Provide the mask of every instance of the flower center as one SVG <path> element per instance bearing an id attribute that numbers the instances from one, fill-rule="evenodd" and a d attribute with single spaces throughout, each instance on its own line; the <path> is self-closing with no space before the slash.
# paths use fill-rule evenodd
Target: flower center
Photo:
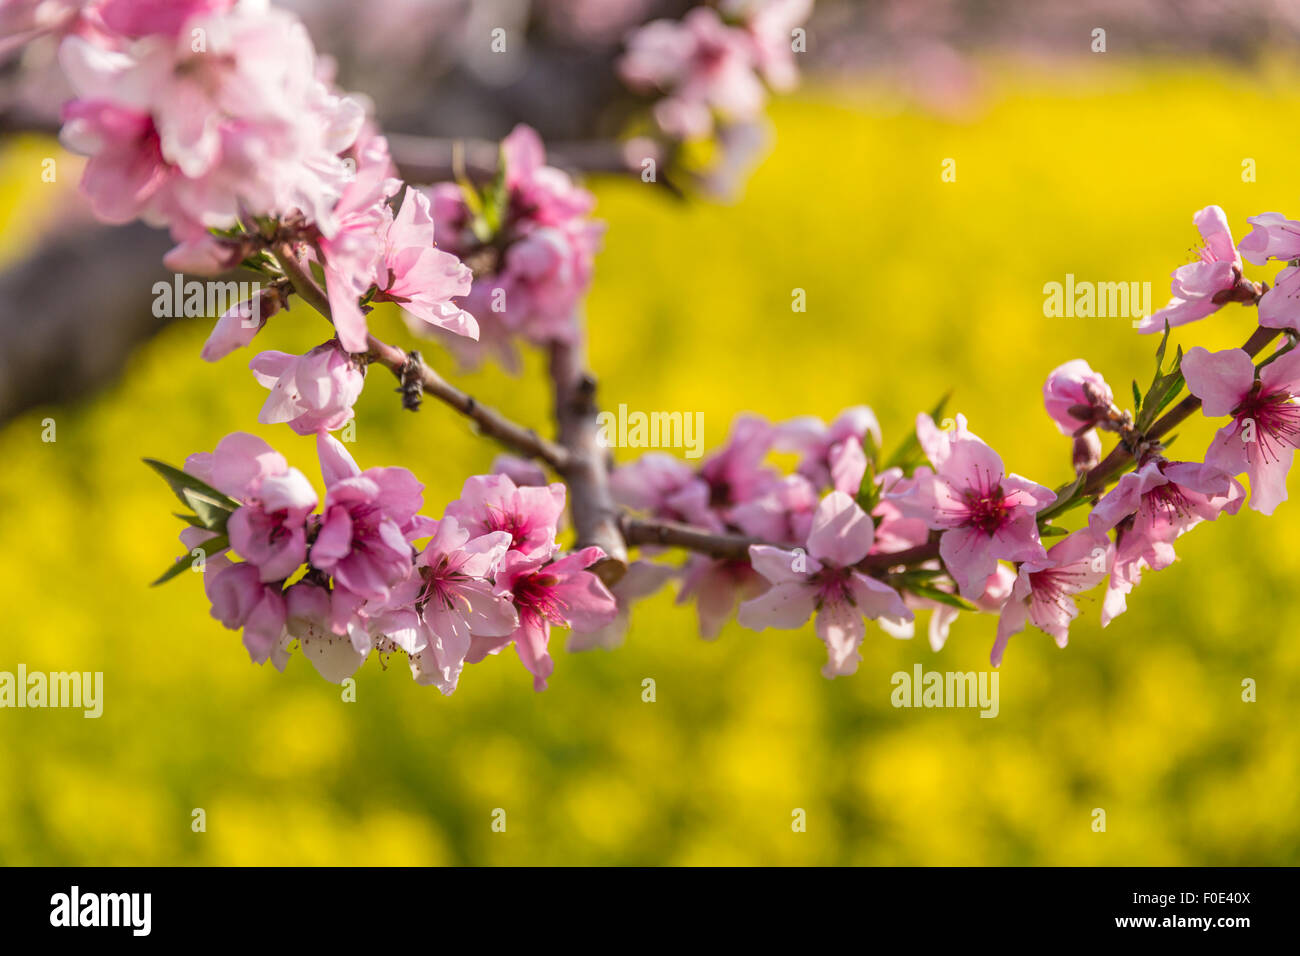
<path id="1" fill-rule="evenodd" d="M 503 510 L 499 511 L 489 509 L 487 514 L 486 525 L 490 532 L 504 531 L 512 535 L 511 549 L 517 549 L 525 540 L 527 536 L 527 529 L 517 513 Z"/>
<path id="2" fill-rule="evenodd" d="M 851 569 L 835 567 L 824 567 L 811 578 L 811 582 L 817 590 L 816 607 L 819 611 L 824 605 L 830 604 L 847 603 L 851 605 L 855 603 L 848 589 L 848 585 Z"/>
<path id="3" fill-rule="evenodd" d="M 991 536 L 1006 524 L 1012 512 L 1000 485 L 987 490 L 969 489 L 965 492 L 967 515 L 965 525 L 976 528 Z"/>
<path id="4" fill-rule="evenodd" d="M 1145 496 L 1145 503 L 1154 515 L 1173 523 L 1178 519 L 1186 519 L 1195 515 L 1192 503 L 1180 486 L 1172 481 L 1152 489 Z"/>
<path id="5" fill-rule="evenodd" d="M 559 598 L 555 588 L 559 581 L 554 575 L 544 572 L 539 572 L 519 578 L 515 583 L 512 589 L 515 604 L 521 611 L 530 611 L 558 626 L 567 626 L 567 604 Z"/>
<path id="6" fill-rule="evenodd" d="M 1300 448 L 1300 405 L 1295 404 L 1292 395 L 1284 390 L 1251 396 L 1234 411 L 1238 429 L 1237 438 L 1247 445 L 1247 455 L 1250 460 L 1269 463 L 1278 461 L 1286 448 Z"/>

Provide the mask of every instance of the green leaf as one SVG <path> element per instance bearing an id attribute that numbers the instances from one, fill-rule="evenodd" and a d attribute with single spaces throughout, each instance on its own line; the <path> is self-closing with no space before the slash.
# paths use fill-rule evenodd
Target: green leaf
<path id="1" fill-rule="evenodd" d="M 1171 329 L 1167 319 L 1164 324 L 1164 329 L 1161 340 L 1156 351 L 1156 376 L 1160 376 L 1167 344 Z"/>
<path id="2" fill-rule="evenodd" d="M 873 471 L 877 466 L 879 461 L 880 449 L 876 441 L 874 434 L 868 429 L 862 437 L 862 444 L 864 452 Z"/>
<path id="3" fill-rule="evenodd" d="M 206 494 L 187 488 L 181 490 L 184 498 L 194 511 L 203 528 L 221 533 L 225 532 L 227 521 L 232 511 Z"/>
<path id="4" fill-rule="evenodd" d="M 1273 353 L 1261 362 L 1256 368 L 1256 377 L 1258 377 L 1258 372 L 1270 364 L 1296 348 L 1297 344 L 1300 344 L 1300 337 L 1295 332 L 1288 330 L 1286 333 L 1286 342 Z"/>
<path id="5" fill-rule="evenodd" d="M 1132 382 L 1132 392 L 1134 400 L 1134 415 L 1136 416 L 1140 411 L 1142 403 L 1142 397 L 1136 378 Z"/>
<path id="6" fill-rule="evenodd" d="M 1135 418 L 1135 427 L 1140 431 L 1144 432 L 1149 429 L 1161 412 L 1178 398 L 1185 384 L 1181 371 L 1182 351 L 1180 345 L 1177 349 L 1173 365 L 1169 371 L 1164 370 L 1163 365 L 1169 333 L 1168 322 L 1157 353 L 1156 370 L 1149 389 L 1141 401 L 1140 411 Z"/>
<path id="7" fill-rule="evenodd" d="M 1075 496 L 1086 479 L 1086 474 L 1080 474 L 1067 484 L 1060 487 L 1055 491 L 1056 499 L 1050 506 L 1039 513 L 1037 519 L 1040 525 L 1047 523 L 1054 517 L 1075 506 Z"/>
<path id="8" fill-rule="evenodd" d="M 176 496 L 183 504 L 190 505 L 189 501 L 183 492 L 188 489 L 217 506 L 229 511 L 240 507 L 240 503 L 188 473 L 155 459 L 146 458 L 142 460 L 163 478 Z"/>
<path id="9" fill-rule="evenodd" d="M 942 590 L 934 586 L 917 582 L 904 584 L 907 589 L 917 596 L 966 611 L 976 611 L 975 607 L 958 596 Z"/>
<path id="10" fill-rule="evenodd" d="M 948 575 L 947 571 L 941 568 L 912 568 L 903 572 L 900 577 L 906 587 L 908 582 L 913 580 L 926 581 L 933 580 L 940 577 L 944 577 Z"/>
<path id="11" fill-rule="evenodd" d="M 901 445 L 885 463 L 882 470 L 887 470 L 892 467 L 899 467 L 909 476 L 916 466 L 926 460 L 914 428 Z M 942 396 L 930 413 L 930 417 L 936 421 L 940 421 L 944 410 L 952 394 L 951 391 Z"/>
<path id="12" fill-rule="evenodd" d="M 1179 397 L 1184 386 L 1185 381 L 1182 375 L 1178 374 L 1175 381 L 1171 382 L 1167 392 L 1160 402 L 1153 417 L 1157 417 L 1171 404 Z"/>
<path id="13" fill-rule="evenodd" d="M 483 218 L 490 237 L 495 236 L 504 224 L 508 210 L 509 200 L 509 191 L 506 187 L 507 164 L 504 148 L 499 146 L 496 176 L 484 193 L 484 201 Z"/>
<path id="14" fill-rule="evenodd" d="M 855 495 L 855 500 L 858 505 L 866 514 L 871 515 L 879 502 L 880 494 L 880 488 L 877 482 L 874 459 L 869 456 L 866 463 L 866 467 L 858 489 Z"/>
<path id="15" fill-rule="evenodd" d="M 1041 537 L 1053 537 L 1065 535 L 1069 533 L 1067 529 L 1052 525 L 1047 525 L 1040 528 L 1039 531 Z"/>
<path id="16" fill-rule="evenodd" d="M 192 552 L 176 558 L 174 563 L 157 579 L 150 586 L 158 586 L 170 580 L 193 566 L 194 556 Z M 196 546 L 195 550 L 202 552 L 205 562 L 229 547 L 229 541 L 226 536 L 220 535 Z"/>

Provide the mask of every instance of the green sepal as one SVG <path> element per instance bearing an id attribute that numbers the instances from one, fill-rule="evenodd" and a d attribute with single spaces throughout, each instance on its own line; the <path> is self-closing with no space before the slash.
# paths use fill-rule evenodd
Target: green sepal
<path id="1" fill-rule="evenodd" d="M 177 576 L 191 566 L 194 558 L 192 550 L 189 554 L 179 556 L 172 565 L 159 578 L 152 582 L 151 586 L 158 586 Z M 205 562 L 229 547 L 229 540 L 224 534 L 196 545 L 195 549 L 203 553 Z"/>

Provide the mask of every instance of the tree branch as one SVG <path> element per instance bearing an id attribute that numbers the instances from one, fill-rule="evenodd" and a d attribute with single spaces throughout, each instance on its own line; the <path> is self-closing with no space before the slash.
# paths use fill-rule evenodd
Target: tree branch
<path id="1" fill-rule="evenodd" d="M 568 465 L 557 469 L 568 485 L 570 503 L 579 547 L 599 546 L 607 557 L 591 569 L 606 583 L 612 585 L 625 573 L 628 561 L 627 551 L 620 524 L 620 511 L 614 502 L 609 486 L 605 451 L 599 441 L 598 410 L 595 402 L 596 382 L 586 369 L 585 348 L 580 340 L 574 343 L 555 341 L 550 345 L 550 371 L 554 392 L 555 414 L 560 442 L 569 453 Z"/>
<path id="2" fill-rule="evenodd" d="M 758 539 L 736 534 L 716 533 L 682 523 L 664 520 L 642 519 L 624 515 L 619 523 L 627 544 L 631 546 L 655 545 L 676 547 L 702 554 L 721 560 L 748 560 L 748 549 L 751 545 L 768 543 Z"/>
<path id="3" fill-rule="evenodd" d="M 452 386 L 425 365 L 417 353 L 406 353 L 369 335 L 370 358 L 390 369 L 403 385 L 410 376 L 417 376 L 423 390 L 477 423 L 483 433 L 528 456 L 546 462 L 566 481 L 579 547 L 600 546 L 607 557 L 592 568 L 608 585 L 616 582 L 628 568 L 627 546 L 659 545 L 679 548 L 722 560 L 747 561 L 749 546 L 770 543 L 739 534 L 719 533 L 672 521 L 636 518 L 620 511 L 610 492 L 605 451 L 600 444 L 594 379 L 587 370 L 583 343 L 551 343 L 550 370 L 554 392 L 559 443 L 548 441 Z M 327 318 L 331 317 L 326 293 L 298 261 L 289 243 L 282 243 L 275 252 L 297 293 Z M 925 543 L 899 552 L 870 554 L 854 567 L 868 574 L 879 574 L 892 568 L 922 563 L 939 558 L 937 535 Z M 1121 441 L 1103 461 L 1090 470 L 1075 496 L 1095 497 L 1132 461 L 1133 452 Z M 1145 437 L 1160 439 L 1201 407 L 1200 399 L 1189 395 L 1152 425 Z M 1265 348 L 1282 330 L 1259 327 L 1241 348 L 1253 357 Z"/>
<path id="4" fill-rule="evenodd" d="M 1080 489 L 1080 494 L 1087 498 L 1098 493 L 1132 460 L 1132 452 L 1120 442 L 1103 461 L 1089 471 L 1088 476 Z M 1201 407 L 1201 400 L 1190 394 L 1153 424 L 1147 432 L 1146 437 L 1153 439 L 1161 438 Z M 1258 327 L 1242 347 L 1252 358 L 1265 348 L 1283 330 Z"/>
<path id="5" fill-rule="evenodd" d="M 516 423 L 491 407 L 481 404 L 469 394 L 451 385 L 424 363 L 417 353 L 408 354 L 369 335 L 368 342 L 370 359 L 385 366 L 403 383 L 406 376 L 413 375 L 419 379 L 423 391 L 475 422 L 481 432 L 522 454 L 540 460 L 562 474 L 570 464 L 570 454 L 564 447 L 540 436 L 533 430 Z M 332 315 L 326 293 L 299 261 L 290 243 L 278 244 L 275 250 L 276 257 L 299 297 L 332 322 Z"/>
<path id="6" fill-rule="evenodd" d="M 716 533 L 676 522 L 623 517 L 622 527 L 628 545 L 660 545 L 677 547 L 723 560 L 747 560 L 750 545 L 770 543 L 736 534 Z M 940 557 L 937 536 L 925 543 L 899 552 L 870 554 L 854 567 L 867 573 L 879 573 L 895 567 L 922 563 Z M 1084 498 L 1096 495 L 1132 460 L 1132 452 L 1120 442 L 1104 460 L 1092 469 L 1076 494 Z M 1146 433 L 1147 438 L 1157 439 L 1165 435 L 1201 407 L 1200 399 L 1189 395 L 1153 424 Z M 1253 358 L 1278 336 L 1282 330 L 1258 327 L 1242 347 Z"/>
<path id="7" fill-rule="evenodd" d="M 712 532 L 674 521 L 635 518 L 625 515 L 620 522 L 627 544 L 636 546 L 653 545 L 676 547 L 710 556 L 718 560 L 749 561 L 748 549 L 752 545 L 766 545 L 774 543 L 738 534 Z M 895 552 L 871 553 L 854 567 L 871 575 L 901 566 L 915 564 L 934 559 L 938 556 L 936 540 L 915 547 Z M 775 546 L 790 550 L 788 543 Z"/>
<path id="8" fill-rule="evenodd" d="M 476 139 L 443 139 L 391 132 L 387 137 L 391 154 L 402 178 L 411 183 L 424 184 L 454 180 L 461 170 L 473 181 L 489 182 L 497 172 L 500 145 L 495 141 Z M 551 143 L 547 145 L 548 164 L 578 173 L 640 176 L 643 159 L 652 158 L 658 168 L 664 165 L 663 149 L 653 140 L 640 139 L 627 142 L 612 140 L 592 140 Z"/>

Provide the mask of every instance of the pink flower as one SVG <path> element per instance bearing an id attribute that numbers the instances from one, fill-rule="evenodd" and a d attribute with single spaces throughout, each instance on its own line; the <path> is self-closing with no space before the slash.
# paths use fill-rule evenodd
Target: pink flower
<path id="1" fill-rule="evenodd" d="M 332 317 L 340 343 L 350 353 L 362 353 L 368 349 L 368 328 L 360 301 L 374 285 L 384 260 L 383 231 L 392 217 L 386 201 L 400 189 L 400 181 L 392 177 L 393 166 L 385 138 L 370 136 L 357 144 L 355 155 L 356 170 L 331 214 L 336 226 L 332 234 L 322 237 L 319 246 L 324 258 L 322 265 Z"/>
<path id="2" fill-rule="evenodd" d="M 811 529 L 814 514 L 819 502 L 817 489 L 805 476 L 798 474 L 785 477 L 767 492 L 731 509 L 731 519 L 745 534 L 767 541 L 795 545 L 806 540 Z"/>
<path id="3" fill-rule="evenodd" d="M 656 20 L 638 29 L 629 38 L 627 52 L 619 64 L 620 75 L 634 90 L 668 94 L 654 108 L 655 119 L 666 133 L 684 139 L 703 137 L 712 133 L 714 113 L 729 122 L 751 120 L 761 112 L 767 96 L 754 70 L 754 48 L 746 32 L 725 25 L 713 9 L 699 6 L 689 11 L 681 21 Z"/>
<path id="4" fill-rule="evenodd" d="M 775 437 L 774 429 L 768 422 L 756 415 L 742 414 L 734 420 L 725 445 L 707 457 L 700 466 L 699 473 L 710 488 L 710 505 L 726 516 L 732 507 L 757 497 L 773 487 L 777 479 L 776 473 L 763 465 L 763 461 L 772 445 Z"/>
<path id="5" fill-rule="evenodd" d="M 512 375 L 518 375 L 522 369 L 522 360 L 519 351 L 519 339 L 513 327 L 505 321 L 506 300 L 498 297 L 501 293 L 494 276 L 484 276 L 473 284 L 468 294 L 458 299 L 460 306 L 475 319 L 478 330 L 477 338 L 468 338 L 428 324 L 406 313 L 402 313 L 407 327 L 414 335 L 428 335 L 449 351 L 463 369 L 477 369 L 490 358 Z"/>
<path id="6" fill-rule="evenodd" d="M 1062 364 L 1050 373 L 1043 387 L 1043 397 L 1046 410 L 1063 435 L 1073 436 L 1095 424 L 1106 412 L 1113 401 L 1113 393 L 1101 375 L 1093 371 L 1085 360 L 1077 359 Z"/>
<path id="7" fill-rule="evenodd" d="M 879 425 L 873 411 L 866 405 L 847 408 L 828 426 L 815 416 L 803 416 L 783 423 L 774 429 L 773 444 L 778 450 L 795 452 L 801 455 L 798 472 L 806 477 L 819 489 L 833 488 L 852 495 L 856 494 L 866 468 L 866 460 L 863 448 L 864 437 L 869 434 L 878 449 L 882 439 Z"/>
<path id="8" fill-rule="evenodd" d="M 205 361 L 214 362 L 240 348 L 248 346 L 270 317 L 278 312 L 283 300 L 280 292 L 272 287 L 257 291 L 250 299 L 230 307 L 217 321 L 201 352 L 201 356 Z"/>
<path id="9" fill-rule="evenodd" d="M 557 525 L 565 506 L 565 485 L 557 482 L 545 487 L 519 487 L 505 474 L 471 476 L 464 484 L 460 498 L 447 506 L 445 513 L 470 535 L 475 537 L 501 531 L 510 535 L 510 549 L 531 557 L 547 557 L 554 552 Z"/>
<path id="10" fill-rule="evenodd" d="M 1250 508 L 1268 516 L 1287 497 L 1286 480 L 1296 448 L 1300 445 L 1300 406 L 1295 403 L 1300 391 L 1300 353 L 1290 352 L 1260 369 L 1257 377 L 1252 357 L 1239 348 L 1212 353 L 1201 347 L 1193 348 L 1183 357 L 1181 369 L 1191 392 L 1202 400 L 1202 409 L 1207 416 L 1232 415 L 1232 421 L 1219 430 L 1206 455 L 1206 464 L 1232 476 L 1246 471 L 1251 481 Z"/>
<path id="11" fill-rule="evenodd" d="M 286 604 L 279 585 L 262 583 L 256 566 L 246 563 L 232 563 L 222 555 L 207 561 L 204 577 L 205 590 L 211 603 L 211 615 L 230 630 L 243 628 L 243 642 L 253 661 L 259 665 L 270 659 L 279 670 L 283 670 L 288 656 L 282 641 L 286 619 Z"/>
<path id="12" fill-rule="evenodd" d="M 1288 260 L 1300 258 L 1300 222 L 1288 219 L 1281 214 L 1271 212 L 1248 218 L 1247 222 L 1252 225 L 1252 231 L 1237 245 L 1242 258 L 1256 265 L 1264 265 L 1270 260 Z"/>
<path id="13" fill-rule="evenodd" d="M 1204 318 L 1221 307 L 1242 276 L 1242 264 L 1236 250 L 1225 214 L 1220 207 L 1212 205 L 1199 210 L 1194 217 L 1194 222 L 1205 244 L 1198 252 L 1198 261 L 1181 266 L 1173 272 L 1172 292 L 1174 297 L 1167 306 L 1142 320 L 1137 328 L 1142 333 L 1162 332 L 1166 321 L 1171 326 L 1177 326 Z"/>
<path id="14" fill-rule="evenodd" d="M 224 12 L 235 5 L 236 0 L 103 0 L 98 9 L 102 21 L 109 29 L 126 37 L 136 38 L 153 35 L 174 38 L 192 17 L 202 14 Z"/>
<path id="15" fill-rule="evenodd" d="M 165 189 L 180 175 L 163 157 L 157 129 L 147 112 L 102 100 L 72 100 L 63 107 L 61 141 L 70 151 L 89 157 L 83 173 L 81 188 L 88 198 L 95 216 L 105 222 L 121 225 L 140 216 L 155 226 L 166 224 L 172 211 Z M 202 223 L 190 225 L 191 230 L 202 229 Z"/>
<path id="16" fill-rule="evenodd" d="M 285 629 L 288 637 L 298 640 L 300 649 L 321 677 L 333 683 L 341 683 L 356 672 L 364 662 L 369 649 L 359 650 L 347 631 L 337 634 L 331 625 L 334 613 L 331 591 L 319 584 L 303 579 L 285 589 L 286 615 Z M 357 620 L 353 628 L 361 625 Z"/>
<path id="17" fill-rule="evenodd" d="M 625 574 L 609 589 L 617 604 L 616 618 L 608 624 L 594 630 L 571 634 L 566 649 L 570 652 L 578 652 L 600 647 L 611 649 L 621 645 L 630 623 L 630 614 L 633 603 L 653 595 L 671 578 L 677 575 L 678 569 L 672 566 L 645 561 L 632 561 Z"/>
<path id="18" fill-rule="evenodd" d="M 929 528 L 923 519 L 905 514 L 892 499 L 896 496 L 905 496 L 915 484 L 915 479 L 904 477 L 901 468 L 888 468 L 876 477 L 882 495 L 872 513 L 876 520 L 875 539 L 871 553 L 894 553 L 922 545 L 929 539 Z"/>
<path id="19" fill-rule="evenodd" d="M 1059 647 L 1066 647 L 1070 623 L 1080 614 L 1072 596 L 1090 589 L 1105 579 L 1114 557 L 1114 546 L 1104 534 L 1085 528 L 1073 533 L 1051 548 L 1044 558 L 1031 560 L 1021 564 L 1012 594 L 1002 608 L 997 635 L 990 658 L 993 667 L 999 666 L 1010 637 L 1023 630 L 1027 621 L 1054 638 Z"/>
<path id="20" fill-rule="evenodd" d="M 568 627 L 577 633 L 593 631 L 611 624 L 617 613 L 616 602 L 604 584 L 586 569 L 605 556 L 600 548 L 590 547 L 553 561 L 545 555 L 528 556 L 518 551 L 510 551 L 502 559 L 497 573 L 495 593 L 510 598 L 518 614 L 518 627 L 504 637 L 473 636 L 468 662 L 476 662 L 512 643 L 527 670 L 534 675 L 535 691 L 543 691 L 554 668 L 548 649 L 551 625 Z"/>
<path id="21" fill-rule="evenodd" d="M 472 339 L 478 339 L 479 329 L 474 317 L 451 300 L 469 293 L 472 282 L 472 271 L 456 257 L 435 247 L 433 222 L 428 196 L 408 187 L 396 218 L 384 205 L 389 221 L 383 232 L 383 248 L 375 300 L 398 302 L 404 311 L 421 323 Z"/>
<path id="22" fill-rule="evenodd" d="M 773 585 L 765 594 L 741 605 L 738 615 L 739 623 L 756 631 L 769 627 L 792 629 L 801 627 L 815 612 L 817 634 L 827 646 L 829 660 L 822 673 L 828 678 L 855 673 L 860 656 L 858 649 L 865 635 L 864 616 L 872 619 L 883 617 L 900 623 L 913 617 L 896 591 L 853 568 L 867 555 L 874 541 L 873 521 L 847 494 L 832 491 L 817 508 L 807 543 L 807 554 L 765 545 L 752 545 L 749 550 L 754 569 Z"/>
<path id="23" fill-rule="evenodd" d="M 797 84 L 798 74 L 792 45 L 794 29 L 806 21 L 813 9 L 813 0 L 726 0 L 722 8 L 724 13 L 741 15 L 754 45 L 754 58 L 769 86 L 778 91 L 789 91 Z"/>
<path id="24" fill-rule="evenodd" d="M 505 164 L 505 184 L 517 209 L 515 213 L 542 226 L 561 226 L 591 214 L 595 206 L 595 198 L 590 192 L 576 185 L 568 174 L 559 169 L 546 165 L 544 144 L 534 129 L 519 123 L 501 143 Z"/>
<path id="25" fill-rule="evenodd" d="M 1266 213 L 1246 220 L 1253 226 L 1252 232 L 1239 243 L 1239 251 L 1246 260 L 1262 266 L 1270 259 L 1288 261 L 1300 258 L 1300 222 L 1290 220 L 1277 213 Z M 1274 285 L 1258 301 L 1258 316 L 1260 325 L 1271 328 L 1288 328 L 1300 332 L 1300 268 L 1288 265 L 1277 274 Z"/>
<path id="26" fill-rule="evenodd" d="M 428 529 L 416 518 L 422 503 L 422 486 L 406 468 L 371 468 L 362 472 L 341 443 L 323 431 L 317 435 L 317 448 L 327 489 L 320 529 L 309 551 L 310 565 L 326 572 L 355 595 L 371 600 L 386 601 L 392 589 L 410 574 L 414 554 L 408 540 Z"/>
<path id="27" fill-rule="evenodd" d="M 1102 615 L 1103 627 L 1126 609 L 1126 596 L 1139 581 L 1143 567 L 1161 571 L 1176 559 L 1172 542 L 1203 520 L 1215 520 L 1221 513 L 1236 514 L 1245 495 L 1237 480 L 1206 464 L 1152 459 L 1135 471 L 1123 475 L 1114 488 L 1093 507 L 1088 526 L 1098 534 L 1118 527 L 1115 558 Z"/>
<path id="28" fill-rule="evenodd" d="M 285 458 L 259 437 L 243 432 L 236 432 L 222 438 L 212 453 L 204 452 L 192 454 L 186 460 L 183 470 L 232 498 L 243 501 L 257 496 L 264 480 L 273 476 L 285 476 L 290 470 Z"/>
<path id="29" fill-rule="evenodd" d="M 78 98 L 65 108 L 64 144 L 91 157 L 82 185 L 97 213 L 115 222 L 139 215 L 152 225 L 168 225 L 177 240 L 193 240 L 211 227 L 230 228 L 247 215 L 284 216 L 298 209 L 328 237 L 335 228 L 330 214 L 347 180 L 348 168 L 339 155 L 355 139 L 363 117 L 361 103 L 334 95 L 318 78 L 315 51 L 303 25 L 290 13 L 257 5 L 189 2 L 133 8 L 112 6 L 125 30 L 155 30 L 163 34 L 129 46 L 126 52 L 106 49 L 80 36 L 67 36 L 60 48 L 60 63 Z M 194 30 L 202 30 L 203 48 L 194 49 Z"/>
<path id="30" fill-rule="evenodd" d="M 486 220 L 471 210 L 459 185 L 442 183 L 430 189 L 427 210 L 442 248 L 464 259 L 476 261 L 479 274 L 466 294 L 459 294 L 458 306 L 473 316 L 478 325 L 478 343 L 439 335 L 466 365 L 477 365 L 486 354 L 494 354 L 510 370 L 517 371 L 518 359 L 513 343 L 516 336 L 540 345 L 553 341 L 571 341 L 577 333 L 577 316 L 580 302 L 591 282 L 604 225 L 585 218 L 595 206 L 594 196 L 572 182 L 568 174 L 547 165 L 541 140 L 533 130 L 520 124 L 502 143 L 505 197 L 501 202 L 503 217 L 492 236 L 485 236 Z"/>
<path id="31" fill-rule="evenodd" d="M 83 33 L 97 36 L 105 32 L 102 22 L 93 8 L 86 7 L 85 0 L 4 0 L 0 5 L 0 57 L 10 57 L 22 47 L 40 38 L 52 35 L 60 36 L 72 33 Z M 115 38 L 104 35 L 104 42 L 112 43 Z"/>
<path id="32" fill-rule="evenodd" d="M 265 476 L 254 490 L 246 495 L 244 505 L 231 513 L 226 526 L 233 551 L 258 568 L 262 582 L 283 581 L 294 573 L 307 559 L 306 520 L 317 504 L 317 495 L 305 476 L 296 469 L 289 468 L 284 474 Z"/>
<path id="33" fill-rule="evenodd" d="M 676 604 L 681 605 L 695 599 L 700 636 L 707 641 L 715 639 L 738 604 L 766 591 L 766 580 L 756 572 L 748 561 L 717 560 L 701 555 L 693 555 L 683 567 L 683 578 Z"/>
<path id="34" fill-rule="evenodd" d="M 506 532 L 497 532 L 473 538 L 450 516 L 439 522 L 436 532 L 416 562 L 419 587 L 416 599 L 424 649 L 411 658 L 412 673 L 418 683 L 436 685 L 445 696 L 454 692 L 474 634 L 487 639 L 509 636 L 519 627 L 519 617 L 509 597 L 495 592 L 492 579 L 512 540 Z"/>
<path id="35" fill-rule="evenodd" d="M 590 285 L 594 271 L 594 257 L 599 248 L 603 225 L 589 222 L 577 222 L 561 227 L 540 226 L 510 244 L 505 251 L 503 269 L 490 288 L 501 292 L 506 307 L 502 315 L 507 327 L 538 345 L 553 341 L 571 341 L 577 333 L 576 317 L 578 304 Z"/>
<path id="36" fill-rule="evenodd" d="M 722 521 L 710 509 L 710 485 L 681 459 L 663 452 L 648 452 L 636 460 L 613 470 L 610 481 L 611 490 L 616 502 L 625 507 L 646 513 L 654 517 L 691 524 L 716 532 L 723 531 Z"/>
<path id="37" fill-rule="evenodd" d="M 351 355 L 333 339 L 299 356 L 277 351 L 262 352 L 250 362 L 250 368 L 259 383 L 271 391 L 258 416 L 258 421 L 267 424 L 287 422 L 297 434 L 306 435 L 340 428 L 354 417 L 353 406 L 360 395 L 364 384 L 364 374 Z"/>
<path id="38" fill-rule="evenodd" d="M 1035 514 L 1055 501 L 1055 495 L 1046 488 L 1014 474 L 1006 474 L 1001 459 L 987 444 L 965 430 L 963 419 L 952 437 L 939 432 L 928 415 L 918 415 L 917 433 L 936 470 L 933 474 L 919 472 L 909 493 L 891 498 L 905 514 L 923 519 L 931 529 L 941 530 L 940 553 L 962 596 L 971 599 L 983 593 L 985 583 L 995 569 L 998 560 L 1021 561 L 1042 557 L 1045 552 L 1039 538 Z"/>

